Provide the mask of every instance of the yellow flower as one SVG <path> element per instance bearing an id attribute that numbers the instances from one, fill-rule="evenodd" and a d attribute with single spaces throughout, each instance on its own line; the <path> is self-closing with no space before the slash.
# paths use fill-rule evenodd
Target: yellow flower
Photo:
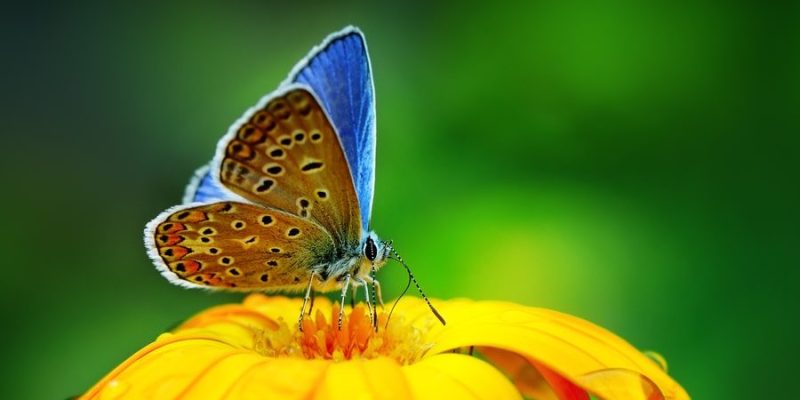
<path id="1" fill-rule="evenodd" d="M 364 304 L 347 310 L 341 331 L 337 327 L 338 306 L 324 299 L 317 299 L 314 318 L 305 318 L 301 332 L 294 322 L 302 300 L 251 294 L 242 303 L 217 306 L 199 313 L 171 333 L 164 333 L 113 370 L 83 396 L 88 399 L 140 398 L 323 399 L 421 398 L 440 399 L 478 398 L 483 399 L 588 399 L 592 396 L 609 399 L 689 399 L 688 394 L 653 360 L 610 332 L 578 318 L 553 311 L 503 302 L 458 300 L 434 302 L 447 320 L 447 326 L 441 326 L 422 300 L 404 299 L 388 322 L 386 313 L 379 314 L 380 330 L 374 333 Z"/>

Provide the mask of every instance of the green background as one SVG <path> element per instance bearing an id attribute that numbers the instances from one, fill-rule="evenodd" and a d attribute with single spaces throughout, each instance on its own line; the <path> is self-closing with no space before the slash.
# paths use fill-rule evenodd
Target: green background
<path id="1" fill-rule="evenodd" d="M 501 299 L 578 314 L 615 332 L 640 348 L 658 350 L 669 361 L 671 374 L 696 398 L 775 398 L 793 392 L 798 354 L 798 120 L 800 40 L 798 7 L 764 3 L 580 1 L 528 2 L 514 6 L 493 2 L 430 5 L 426 2 L 379 5 L 367 2 L 305 4 L 240 2 L 228 5 L 110 5 L 103 3 L 7 6 L 2 15 L 2 193 L 0 197 L 2 262 L 2 398 L 64 398 L 84 391 L 122 360 L 178 321 L 207 306 L 240 299 L 239 295 L 213 294 L 176 288 L 160 277 L 146 257 L 142 242 L 143 225 L 165 208 L 178 203 L 190 174 L 211 157 L 217 140 L 243 111 L 282 81 L 293 65 L 327 34 L 351 23 L 362 27 L 370 45 L 378 103 L 378 164 L 373 226 L 383 238 L 393 239 L 431 297 Z M 394 297 L 406 283 L 400 268 L 392 264 L 380 273 L 388 298 Z"/>

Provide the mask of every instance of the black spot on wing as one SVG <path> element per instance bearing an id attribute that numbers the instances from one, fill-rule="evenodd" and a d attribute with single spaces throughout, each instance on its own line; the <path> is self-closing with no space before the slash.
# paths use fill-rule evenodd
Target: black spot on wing
<path id="1" fill-rule="evenodd" d="M 322 162 L 318 161 L 311 161 L 302 166 L 301 169 L 304 172 L 312 172 L 321 169 L 324 165 Z"/>

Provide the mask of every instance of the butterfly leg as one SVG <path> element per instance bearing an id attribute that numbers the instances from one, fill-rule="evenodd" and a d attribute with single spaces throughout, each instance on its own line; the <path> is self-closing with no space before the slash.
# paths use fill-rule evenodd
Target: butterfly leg
<path id="1" fill-rule="evenodd" d="M 308 283 L 301 310 L 298 320 L 298 328 L 302 333 L 302 323 L 305 313 L 306 305 L 311 299 L 311 304 L 313 308 L 312 286 L 313 280 L 317 272 L 312 272 Z M 311 312 L 309 309 L 309 316 Z"/>
<path id="2" fill-rule="evenodd" d="M 375 304 L 376 308 L 378 304 L 383 308 L 384 306 L 384 302 L 382 298 L 382 294 L 380 281 L 379 281 L 373 277 L 369 277 L 369 280 L 373 287 L 373 295 L 377 295 L 377 303 Z"/>
<path id="3" fill-rule="evenodd" d="M 340 306 L 338 317 L 338 329 L 341 330 L 343 321 L 344 307 L 346 295 L 349 288 L 351 278 L 351 274 L 348 272 L 344 277 L 344 283 L 342 288 Z"/>
<path id="4" fill-rule="evenodd" d="M 313 289 L 310 293 L 311 297 L 310 298 L 310 302 L 307 315 L 310 316 L 312 315 L 313 308 L 315 303 L 316 292 L 313 291 Z"/>
<path id="5" fill-rule="evenodd" d="M 363 285 L 365 294 L 365 298 L 368 308 L 370 318 L 373 322 L 375 319 L 375 314 L 376 310 L 374 308 L 374 299 L 371 303 L 370 298 L 369 283 L 365 280 L 361 278 L 357 278 L 358 282 Z"/>
<path id="6" fill-rule="evenodd" d="M 378 303 L 383 309 L 384 305 L 384 302 L 382 298 L 381 284 L 380 283 L 376 278 L 373 282 L 376 288 Z"/>
<path id="7" fill-rule="evenodd" d="M 373 303 L 375 303 L 374 307 L 375 309 L 375 313 L 373 318 L 373 322 L 376 333 L 378 329 L 377 306 L 379 303 L 383 311 L 384 309 L 384 303 L 382 298 L 380 282 L 376 279 L 373 278 L 372 282 L 373 288 Z M 375 301 L 375 297 L 377 293 L 377 304 Z"/>

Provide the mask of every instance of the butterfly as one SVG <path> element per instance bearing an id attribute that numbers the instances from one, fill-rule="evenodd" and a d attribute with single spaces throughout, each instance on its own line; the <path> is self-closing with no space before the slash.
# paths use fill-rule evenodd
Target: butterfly
<path id="1" fill-rule="evenodd" d="M 144 239 L 148 254 L 161 274 L 171 282 L 183 287 L 242 291 L 306 290 L 298 323 L 300 327 L 307 303 L 315 292 L 341 291 L 342 311 L 348 288 L 362 287 L 377 330 L 376 296 L 382 304 L 376 272 L 391 258 L 400 262 L 436 316 L 444 324 L 444 320 L 427 299 L 409 269 L 390 242 L 380 240 L 370 227 L 374 188 L 376 129 L 374 86 L 364 33 L 354 27 L 348 27 L 330 35 L 294 67 L 286 80 L 274 91 L 265 96 L 232 125 L 219 142 L 213 160 L 196 171 L 185 192 L 183 204 L 167 209 L 146 225 Z"/>

